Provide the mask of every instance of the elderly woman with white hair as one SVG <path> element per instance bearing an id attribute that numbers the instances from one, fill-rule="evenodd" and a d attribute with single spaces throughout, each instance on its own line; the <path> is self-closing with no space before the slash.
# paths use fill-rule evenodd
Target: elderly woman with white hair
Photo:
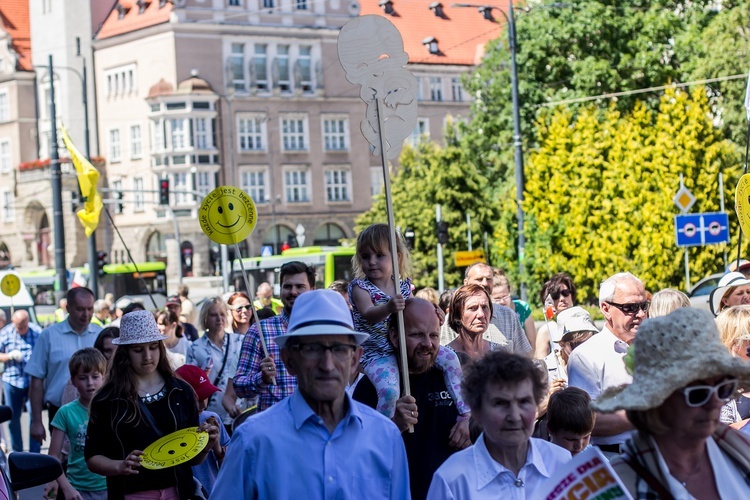
<path id="1" fill-rule="evenodd" d="M 595 410 L 606 413 L 625 409 L 628 418 L 637 430 L 626 443 L 622 454 L 611 463 L 633 497 L 670 499 L 747 498 L 750 485 L 750 437 L 719 422 L 719 413 L 723 404 L 734 394 L 738 386 L 750 384 L 750 365 L 729 353 L 722 344 L 713 318 L 708 312 L 691 308 L 680 308 L 666 316 L 646 320 L 639 329 L 626 363 L 634 375 L 632 384 L 609 391 L 599 397 L 592 405 Z"/>

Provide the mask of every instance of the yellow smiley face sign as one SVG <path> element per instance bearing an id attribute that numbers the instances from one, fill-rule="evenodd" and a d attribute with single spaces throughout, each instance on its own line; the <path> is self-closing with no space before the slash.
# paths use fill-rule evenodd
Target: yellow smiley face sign
<path id="1" fill-rule="evenodd" d="M 254 202 L 250 196 L 241 189 L 231 186 L 221 186 L 209 193 L 203 201 L 199 210 L 199 223 L 204 233 L 214 242 L 227 245 L 239 243 L 248 237 L 252 232 L 257 222 L 257 212 Z"/>
<path id="2" fill-rule="evenodd" d="M 736 189 L 735 208 L 742 231 L 745 235 L 750 237 L 750 174 L 744 174 L 739 181 Z"/>
<path id="3" fill-rule="evenodd" d="M 20 278 L 16 274 L 10 273 L 3 277 L 0 281 L 0 291 L 5 295 L 11 297 L 16 295 L 20 290 Z"/>
<path id="4" fill-rule="evenodd" d="M 187 462 L 199 454 L 204 448 L 209 440 L 209 436 L 207 432 L 199 432 L 194 428 L 183 429 L 162 437 L 147 447 L 143 452 L 141 464 L 144 468 L 154 470 L 172 467 Z"/>

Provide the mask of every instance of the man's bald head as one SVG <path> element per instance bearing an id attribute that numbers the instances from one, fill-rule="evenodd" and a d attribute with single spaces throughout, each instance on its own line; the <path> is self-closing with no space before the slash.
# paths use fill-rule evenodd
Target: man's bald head
<path id="1" fill-rule="evenodd" d="M 16 310 L 12 316 L 11 320 L 13 324 L 16 331 L 21 335 L 25 335 L 27 332 L 30 319 L 28 312 L 24 310 Z"/>

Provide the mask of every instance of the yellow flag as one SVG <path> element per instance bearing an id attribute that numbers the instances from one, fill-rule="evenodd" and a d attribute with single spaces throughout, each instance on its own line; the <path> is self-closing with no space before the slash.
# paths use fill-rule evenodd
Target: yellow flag
<path id="1" fill-rule="evenodd" d="M 83 226 L 85 231 L 86 237 L 90 237 L 97 227 L 103 204 L 101 196 L 96 188 L 99 178 L 99 172 L 80 152 L 75 146 L 69 136 L 65 128 L 61 126 L 62 137 L 64 144 L 70 155 L 73 164 L 76 170 L 81 193 L 85 200 L 83 208 L 77 211 L 77 215 Z"/>

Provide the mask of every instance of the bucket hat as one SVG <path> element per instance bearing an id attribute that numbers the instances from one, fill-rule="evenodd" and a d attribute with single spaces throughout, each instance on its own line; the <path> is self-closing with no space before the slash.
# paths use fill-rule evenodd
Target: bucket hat
<path id="1" fill-rule="evenodd" d="M 644 320 L 633 343 L 633 382 L 629 385 L 606 392 L 591 404 L 594 409 L 608 414 L 621 409 L 630 410 L 646 410 L 659 407 L 672 393 L 692 382 L 718 376 L 729 376 L 738 378 L 741 386 L 748 387 L 750 380 L 750 364 L 740 358 L 732 356 L 722 343 L 714 319 L 708 311 L 691 308 L 680 308 L 666 316 Z"/>
<path id="2" fill-rule="evenodd" d="M 750 284 L 750 279 L 747 279 L 741 272 L 730 272 L 722 277 L 718 284 L 717 288 L 711 291 L 709 298 L 709 303 L 711 310 L 715 316 L 719 314 L 719 309 L 721 301 L 729 288 L 739 286 Z"/>
<path id="3" fill-rule="evenodd" d="M 333 335 L 352 336 L 358 345 L 368 338 L 368 334 L 356 331 L 353 325 L 351 313 L 342 295 L 332 290 L 314 290 L 305 293 L 296 298 L 288 325 L 287 334 L 275 336 L 275 341 L 279 348 L 283 348 L 288 340 L 293 337 L 297 337 L 317 335 Z"/>
<path id="4" fill-rule="evenodd" d="M 210 398 L 215 393 L 220 391 L 220 389 L 211 383 L 205 371 L 195 365 L 185 364 L 178 368 L 175 373 L 191 386 L 196 393 L 198 400 L 202 400 Z"/>
<path id="5" fill-rule="evenodd" d="M 573 306 L 558 313 L 557 318 L 558 329 L 561 335 L 561 340 L 569 340 L 565 338 L 567 334 L 584 331 L 598 333 L 599 330 L 594 323 L 589 314 L 585 309 L 579 306 Z"/>
<path id="6" fill-rule="evenodd" d="M 112 343 L 116 345 L 142 344 L 165 340 L 167 336 L 161 334 L 155 320 L 154 316 L 150 311 L 138 310 L 123 315 L 120 322 L 120 337 L 113 339 Z"/>

